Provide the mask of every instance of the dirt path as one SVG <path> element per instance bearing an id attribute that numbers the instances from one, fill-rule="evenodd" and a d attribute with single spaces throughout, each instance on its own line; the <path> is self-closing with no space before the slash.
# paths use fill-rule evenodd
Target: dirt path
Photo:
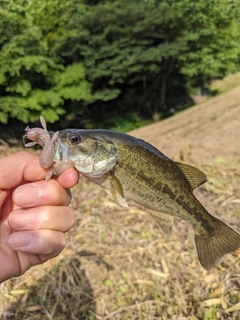
<path id="1" fill-rule="evenodd" d="M 177 114 L 172 117 L 162 121 L 130 132 L 130 134 L 147 141 L 159 149 L 169 157 L 177 159 L 181 158 L 181 154 L 187 154 L 195 162 L 205 164 L 209 164 L 218 159 L 230 160 L 237 157 L 240 158 L 240 87 L 229 92 L 210 99 L 205 102 L 183 111 Z"/>

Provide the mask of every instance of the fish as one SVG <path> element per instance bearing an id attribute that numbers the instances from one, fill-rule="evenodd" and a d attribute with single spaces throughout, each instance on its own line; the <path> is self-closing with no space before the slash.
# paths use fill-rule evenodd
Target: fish
<path id="1" fill-rule="evenodd" d="M 177 216 L 185 221 L 195 230 L 195 242 L 200 263 L 207 270 L 212 269 L 224 255 L 240 248 L 240 235 L 220 220 L 210 214 L 193 194 L 193 190 L 207 181 L 206 175 L 195 167 L 172 160 L 150 144 L 127 134 L 103 129 L 88 130 L 82 129 L 66 129 L 59 131 L 55 144 L 55 152 L 54 161 L 59 164 L 69 162 L 69 167 L 73 164 L 80 173 L 91 181 L 103 187 L 111 198 L 120 205 L 127 207 L 127 199 L 133 200 L 144 207 L 156 221 L 165 234 L 170 236 L 173 222 L 172 217 Z"/>
<path id="2" fill-rule="evenodd" d="M 26 128 L 24 137 L 34 141 L 24 145 L 28 147 L 37 143 L 44 148 L 40 156 L 40 164 L 49 168 L 45 179 L 49 180 L 53 173 L 57 176 L 67 169 L 73 167 L 91 181 L 103 187 L 111 198 L 120 205 L 128 207 L 127 198 L 141 205 L 146 209 L 167 236 L 171 235 L 174 215 L 187 222 L 193 229 L 195 233 L 195 242 L 199 260 L 203 268 L 210 271 L 223 256 L 240 249 L 240 235 L 220 220 L 210 214 L 193 194 L 193 190 L 207 181 L 206 175 L 195 167 L 172 160 L 146 141 L 139 139 L 127 134 L 103 129 L 88 130 L 84 129 L 67 129 L 48 133 L 45 120 L 40 118 L 43 128 Z"/>

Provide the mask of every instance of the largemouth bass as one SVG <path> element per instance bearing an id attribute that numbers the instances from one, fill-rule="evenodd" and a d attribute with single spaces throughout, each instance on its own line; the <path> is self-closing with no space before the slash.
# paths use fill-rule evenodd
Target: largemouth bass
<path id="1" fill-rule="evenodd" d="M 60 131 L 55 144 L 55 163 L 65 162 L 74 163 L 76 169 L 86 177 L 104 188 L 114 201 L 124 206 L 128 206 L 125 198 L 130 199 L 143 206 L 156 220 L 158 224 L 166 234 L 170 234 L 172 226 L 172 216 L 176 215 L 191 225 L 195 232 L 195 241 L 200 263 L 207 270 L 213 267 L 221 257 L 240 248 L 240 235 L 218 219 L 212 216 L 201 204 L 193 194 L 193 190 L 207 180 L 205 174 L 192 166 L 173 161 L 151 145 L 146 142 L 126 134 L 105 130 L 87 130 L 68 129 Z"/>
<path id="2" fill-rule="evenodd" d="M 194 167 L 174 161 L 170 159 L 150 144 L 126 134 L 105 130 L 88 130 L 68 129 L 57 132 L 48 132 L 43 118 L 42 122 L 43 128 L 26 128 L 24 137 L 34 141 L 25 145 L 28 146 L 39 144 L 44 148 L 40 157 L 40 164 L 49 169 L 46 179 L 50 179 L 52 173 L 57 175 L 70 167 L 74 167 L 88 179 L 103 187 L 114 201 L 124 206 L 128 206 L 126 198 L 130 199 L 143 206 L 155 219 L 158 224 L 168 236 L 172 233 L 172 216 L 178 216 L 192 226 L 195 232 L 195 241 L 200 263 L 207 270 L 211 269 L 224 255 L 240 248 L 240 235 L 221 221 L 210 214 L 195 197 L 193 193 L 194 189 L 207 181 L 206 175 Z"/>

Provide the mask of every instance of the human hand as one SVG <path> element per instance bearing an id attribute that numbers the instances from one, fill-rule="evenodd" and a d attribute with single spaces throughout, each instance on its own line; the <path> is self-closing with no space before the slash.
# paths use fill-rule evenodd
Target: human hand
<path id="1" fill-rule="evenodd" d="M 64 172 L 55 180 L 45 181 L 46 171 L 40 166 L 38 157 L 24 152 L 20 152 L 0 159 L 0 268 L 0 283 L 12 277 L 20 276 L 33 266 L 44 262 L 58 255 L 64 247 L 66 242 L 64 233 L 72 227 L 74 222 L 74 214 L 72 209 L 68 206 L 71 200 L 71 192 L 67 189 L 74 186 L 78 181 L 78 175 L 76 170 L 70 169 Z"/>

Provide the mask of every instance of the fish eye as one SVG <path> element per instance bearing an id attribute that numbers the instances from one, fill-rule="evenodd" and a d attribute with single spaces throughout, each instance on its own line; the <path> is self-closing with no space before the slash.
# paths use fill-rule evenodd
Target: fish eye
<path id="1" fill-rule="evenodd" d="M 77 144 L 81 139 L 81 137 L 80 136 L 76 134 L 72 134 L 69 139 L 70 143 L 73 144 Z"/>

